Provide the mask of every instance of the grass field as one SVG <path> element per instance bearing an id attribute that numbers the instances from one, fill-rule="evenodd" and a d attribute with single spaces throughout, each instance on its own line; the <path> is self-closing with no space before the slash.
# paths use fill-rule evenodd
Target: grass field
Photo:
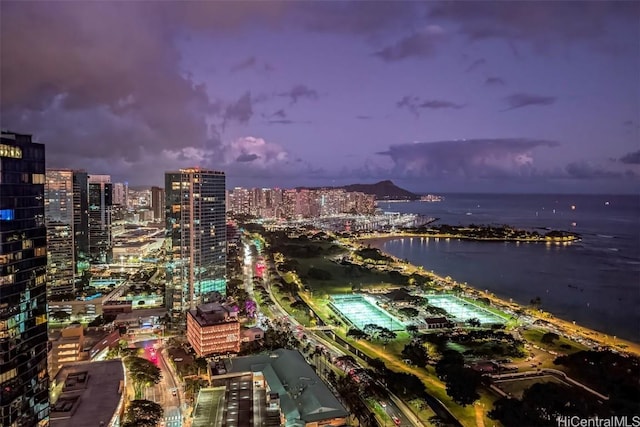
<path id="1" fill-rule="evenodd" d="M 555 340 L 551 343 L 542 343 L 542 337 L 546 332 L 546 331 L 539 329 L 527 329 L 522 332 L 522 334 L 526 340 L 548 351 L 553 351 L 562 354 L 571 354 L 579 351 L 588 349 L 586 346 L 561 336 L 559 339 Z"/>
<path id="2" fill-rule="evenodd" d="M 336 263 L 330 259 L 317 257 L 318 258 L 300 258 L 296 259 L 299 263 L 299 272 L 304 275 L 312 267 L 327 271 L 331 274 L 332 279 L 328 281 L 319 280 L 309 277 L 304 280 L 305 284 L 316 294 L 323 295 L 347 293 L 352 292 L 353 286 L 358 286 L 363 288 L 372 289 L 381 288 L 389 286 L 388 274 L 364 269 L 353 268 Z"/>
<path id="3" fill-rule="evenodd" d="M 501 381 L 496 381 L 495 385 L 509 395 L 518 399 L 521 399 L 525 390 L 537 383 L 553 383 L 569 385 L 559 379 L 551 375 L 546 375 L 537 377 L 513 379 Z"/>

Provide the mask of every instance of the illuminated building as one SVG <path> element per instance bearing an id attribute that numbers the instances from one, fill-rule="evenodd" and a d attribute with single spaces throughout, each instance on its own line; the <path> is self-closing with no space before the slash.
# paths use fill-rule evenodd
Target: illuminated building
<path id="1" fill-rule="evenodd" d="M 213 298 L 217 295 L 226 293 L 226 254 L 227 250 L 226 231 L 225 178 L 224 172 L 205 170 L 193 168 L 165 173 L 166 215 L 166 227 L 170 235 L 172 250 L 172 262 L 167 271 L 171 281 L 167 285 L 166 306 L 176 314 L 181 313 Z"/>
<path id="2" fill-rule="evenodd" d="M 83 171 L 75 171 L 67 169 L 48 169 L 46 173 L 45 194 L 45 217 L 47 229 L 47 238 L 48 262 L 47 266 L 48 296 L 54 295 L 74 293 L 76 274 L 78 270 L 78 262 L 85 259 L 88 254 L 88 192 L 87 173 Z"/>
<path id="3" fill-rule="evenodd" d="M 237 319 L 237 311 L 219 303 L 210 303 L 199 306 L 187 312 L 187 339 L 196 353 L 200 357 L 205 357 L 213 354 L 234 353 L 238 353 L 240 349 L 240 324 Z"/>
<path id="4" fill-rule="evenodd" d="M 153 213 L 154 221 L 165 221 L 165 193 L 163 188 L 157 187 L 153 186 L 155 187 L 151 187 L 151 206 Z"/>
<path id="5" fill-rule="evenodd" d="M 89 355 L 84 352 L 84 332 L 81 324 L 72 324 L 62 330 L 58 339 L 52 342 L 52 347 L 49 356 L 49 374 L 51 378 L 55 377 L 57 373 L 63 365 L 86 359 Z"/>
<path id="6" fill-rule="evenodd" d="M 113 190 L 110 175 L 90 175 L 88 179 L 89 193 L 89 251 L 93 260 L 102 263 L 109 263 L 112 259 L 112 207 L 113 203 L 112 194 Z"/>
<path id="7" fill-rule="evenodd" d="M 0 139 L 0 359 L 0 424 L 4 427 L 47 426 L 49 413 L 47 358 L 46 270 L 47 264 L 46 231 L 44 209 L 45 153 L 44 144 L 32 143 L 31 136 L 2 131 Z"/>

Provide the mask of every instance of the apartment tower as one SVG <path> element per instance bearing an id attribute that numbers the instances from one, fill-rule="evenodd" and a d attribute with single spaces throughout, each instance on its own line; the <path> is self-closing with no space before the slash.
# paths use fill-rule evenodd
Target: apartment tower
<path id="1" fill-rule="evenodd" d="M 45 216 L 47 231 L 47 238 L 48 262 L 47 266 L 48 292 L 50 296 L 70 294 L 75 293 L 75 282 L 77 275 L 79 262 L 88 262 L 88 194 L 87 173 L 83 171 L 75 171 L 68 169 L 47 169 L 46 173 L 45 194 Z"/>
<path id="2" fill-rule="evenodd" d="M 113 189 L 110 175 L 89 175 L 88 180 L 89 222 L 89 252 L 94 262 L 103 263 L 110 263 L 112 259 L 112 223 Z"/>
<path id="3" fill-rule="evenodd" d="M 194 309 L 197 305 L 209 301 L 217 295 L 226 293 L 226 237 L 225 176 L 224 172 L 191 168 L 165 174 L 166 213 L 166 225 L 172 245 L 173 267 L 170 272 L 172 277 L 171 285 L 167 284 L 167 306 L 174 314 L 183 313 L 188 309 Z"/>
<path id="4" fill-rule="evenodd" d="M 47 361 L 47 326 L 46 279 L 47 257 L 44 199 L 45 169 L 45 145 L 32 142 L 31 136 L 4 131 L 0 135 L 0 360 L 0 424 L 4 427 L 48 426 L 49 408 Z"/>

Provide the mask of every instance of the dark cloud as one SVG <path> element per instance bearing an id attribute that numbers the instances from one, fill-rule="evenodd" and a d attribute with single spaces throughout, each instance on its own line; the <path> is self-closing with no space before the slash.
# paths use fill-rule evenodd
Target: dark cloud
<path id="1" fill-rule="evenodd" d="M 568 178 L 579 179 L 612 179 L 635 176 L 633 172 L 629 171 L 624 172 L 608 170 L 602 168 L 585 161 L 570 162 L 565 168 Z"/>
<path id="2" fill-rule="evenodd" d="M 297 103 L 299 99 L 317 100 L 319 96 L 317 91 L 306 86 L 307 85 L 300 84 L 295 86 L 290 90 L 286 92 L 279 93 L 278 96 L 290 98 L 292 104 Z"/>
<path id="3" fill-rule="evenodd" d="M 621 37 L 615 38 L 616 34 L 608 31 L 607 25 L 611 19 L 616 19 L 619 24 L 637 33 L 637 22 L 640 11 L 640 2 L 577 2 L 567 1 L 545 2 L 529 1 L 507 2 L 449 2 L 433 3 L 429 15 L 432 20 L 445 20 L 457 24 L 460 32 L 471 41 L 486 39 L 502 39 L 511 44 L 515 41 L 530 43 L 537 52 L 547 52 L 555 46 L 578 41 L 587 42 L 594 47 L 602 47 L 603 42 L 611 47 L 611 43 L 622 48 L 637 48 L 638 41 Z"/>
<path id="4" fill-rule="evenodd" d="M 276 111 L 269 117 L 276 117 L 281 119 L 285 119 L 287 117 L 286 112 L 282 109 L 280 109 Z"/>
<path id="5" fill-rule="evenodd" d="M 223 117 L 223 123 L 222 127 L 225 128 L 226 124 L 233 121 L 243 124 L 247 124 L 253 115 L 253 104 L 250 92 L 247 92 L 235 102 L 226 106 Z"/>
<path id="6" fill-rule="evenodd" d="M 484 85 L 489 86 L 504 86 L 505 82 L 502 78 L 498 77 L 488 77 L 485 81 Z"/>
<path id="7" fill-rule="evenodd" d="M 269 120 L 268 123 L 271 124 L 280 124 L 284 125 L 295 124 L 307 124 L 311 122 L 309 121 L 299 121 L 288 119 L 282 119 L 278 120 Z"/>
<path id="8" fill-rule="evenodd" d="M 546 96 L 536 95 L 521 93 L 517 93 L 509 96 L 504 99 L 509 107 L 502 111 L 506 111 L 529 106 L 542 106 L 551 105 L 555 103 L 557 97 L 550 96 Z"/>
<path id="9" fill-rule="evenodd" d="M 210 99 L 205 86 L 194 82 L 179 66 L 180 55 L 172 41 L 176 28 L 172 19 L 166 22 L 158 15 L 149 12 L 143 4 L 134 2 L 2 2 L 0 21 L 2 45 L 0 67 L 0 102 L 2 106 L 3 126 L 33 134 L 46 142 L 52 155 L 48 157 L 50 164 L 69 165 L 74 159 L 123 158 L 129 161 L 137 161 L 142 153 L 158 152 L 164 149 L 178 149 L 191 145 L 218 145 L 214 131 L 207 123 L 207 117 L 219 113 L 219 105 Z"/>
<path id="10" fill-rule="evenodd" d="M 420 108 L 435 109 L 444 109 L 448 108 L 455 109 L 459 109 L 464 108 L 464 105 L 454 103 L 449 101 L 437 100 L 428 100 L 423 102 L 419 106 Z"/>
<path id="11" fill-rule="evenodd" d="M 640 150 L 637 151 L 628 153 L 623 156 L 618 160 L 621 162 L 627 164 L 640 164 Z"/>
<path id="12" fill-rule="evenodd" d="M 481 58 L 476 60 L 472 63 L 469 66 L 466 70 L 467 73 L 472 71 L 485 64 L 486 64 L 486 60 L 485 58 Z"/>
<path id="13" fill-rule="evenodd" d="M 243 153 L 236 158 L 236 162 L 251 162 L 259 158 L 259 157 L 261 157 L 256 154 L 250 153 L 252 154 L 247 153 Z"/>
<path id="14" fill-rule="evenodd" d="M 251 56 L 240 62 L 234 65 L 230 68 L 230 72 L 235 73 L 243 70 L 250 69 L 254 69 L 258 71 L 264 71 L 268 72 L 273 71 L 274 68 L 268 63 L 264 62 L 264 63 L 258 61 L 255 56 Z"/>
<path id="15" fill-rule="evenodd" d="M 535 173 L 534 160 L 532 153 L 534 149 L 546 147 L 554 147 L 559 144 L 552 141 L 528 139 L 474 139 L 466 140 L 442 141 L 429 143 L 425 142 L 395 145 L 391 146 L 388 151 L 377 153 L 390 157 L 394 164 L 393 173 L 414 178 L 427 177 L 450 178 L 489 178 L 530 175 Z"/>
<path id="16" fill-rule="evenodd" d="M 426 12 L 424 5 L 417 2 L 390 2 L 376 1 L 374 2 L 289 2 L 295 4 L 294 13 L 305 28 L 315 31 L 336 33 L 349 33 L 367 35 L 371 35 L 392 30 L 403 30 L 413 22 L 418 23 L 424 16 Z"/>
<path id="17" fill-rule="evenodd" d="M 237 72 L 246 69 L 250 68 L 255 67 L 257 62 L 255 57 L 253 56 L 252 56 L 234 65 L 230 68 L 230 72 Z"/>
<path id="18" fill-rule="evenodd" d="M 420 109 L 460 109 L 465 107 L 465 105 L 455 103 L 450 101 L 440 100 L 421 100 L 420 97 L 414 96 L 405 96 L 395 104 L 399 108 L 404 108 L 408 110 L 417 117 L 420 115 Z"/>
<path id="19" fill-rule="evenodd" d="M 413 57 L 421 58 L 433 56 L 436 52 L 439 45 L 447 39 L 442 28 L 435 26 L 428 26 L 425 30 L 412 34 L 401 39 L 393 45 L 386 46 L 372 54 L 387 62 L 393 62 L 402 60 Z"/>

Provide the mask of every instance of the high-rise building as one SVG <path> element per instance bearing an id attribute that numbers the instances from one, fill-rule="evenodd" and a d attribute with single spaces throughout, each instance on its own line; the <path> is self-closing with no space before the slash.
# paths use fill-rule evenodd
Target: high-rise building
<path id="1" fill-rule="evenodd" d="M 112 201 L 114 205 L 120 205 L 126 209 L 128 206 L 128 192 L 129 194 L 128 186 L 128 182 L 122 183 L 113 183 L 113 190 Z"/>
<path id="2" fill-rule="evenodd" d="M 113 191 L 110 175 L 89 175 L 88 180 L 89 220 L 89 252 L 93 260 L 102 263 L 109 263 L 112 259 L 112 219 Z"/>
<path id="3" fill-rule="evenodd" d="M 195 352 L 200 357 L 206 357 L 215 354 L 228 353 L 238 353 L 240 349 L 240 324 L 237 318 L 238 310 L 228 306 L 218 303 L 207 303 L 187 311 L 187 338 Z"/>
<path id="4" fill-rule="evenodd" d="M 164 189 L 159 187 L 151 187 L 151 207 L 153 211 L 154 219 L 156 221 L 165 221 L 165 212 L 166 208 L 165 204 L 166 202 Z"/>
<path id="5" fill-rule="evenodd" d="M 226 244 L 225 176 L 224 172 L 191 168 L 165 174 L 166 212 L 166 226 L 170 236 L 173 256 L 172 283 L 167 285 L 167 306 L 177 314 L 208 301 L 215 292 L 222 294 L 226 294 Z"/>
<path id="6" fill-rule="evenodd" d="M 48 295 L 66 294 L 75 292 L 75 281 L 79 262 L 85 260 L 88 255 L 88 218 L 87 173 L 83 171 L 74 171 L 67 169 L 48 169 L 46 173 L 45 194 L 45 217 L 47 229 L 47 238 L 48 262 L 47 266 L 48 286 Z"/>
<path id="7" fill-rule="evenodd" d="M 47 262 L 46 234 L 44 204 L 45 162 L 44 145 L 32 142 L 31 136 L 2 131 L 0 139 L 0 364 L 0 425 L 10 427 L 44 426 L 48 424 L 49 410 L 47 355 L 46 272 Z"/>

